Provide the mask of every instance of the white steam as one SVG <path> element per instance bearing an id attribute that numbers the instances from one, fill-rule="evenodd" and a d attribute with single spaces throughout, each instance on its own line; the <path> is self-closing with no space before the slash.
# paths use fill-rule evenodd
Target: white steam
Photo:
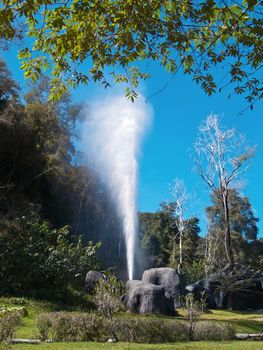
<path id="1" fill-rule="evenodd" d="M 141 96 L 133 104 L 125 98 L 120 96 L 115 96 L 93 103 L 89 112 L 84 128 L 83 138 L 86 154 L 90 163 L 95 169 L 106 183 L 109 189 L 113 199 L 116 204 L 118 213 L 123 225 L 123 232 L 125 240 L 128 271 L 128 275 L 129 279 L 133 279 L 134 267 L 134 259 L 136 235 L 138 227 L 137 208 L 136 202 L 137 190 L 138 154 L 140 143 L 145 130 L 149 123 L 151 114 L 151 110 Z"/>

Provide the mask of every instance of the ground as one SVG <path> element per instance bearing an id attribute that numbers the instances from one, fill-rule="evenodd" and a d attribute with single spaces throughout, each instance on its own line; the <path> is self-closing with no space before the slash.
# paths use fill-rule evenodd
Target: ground
<path id="1" fill-rule="evenodd" d="M 145 344 L 115 343 L 111 344 L 107 343 L 96 343 L 92 342 L 86 343 L 57 343 L 51 344 L 31 345 L 19 344 L 10 346 L 4 345 L 0 346 L 0 350 L 102 350 L 100 349 L 109 350 L 263 350 L 263 342 L 259 341 L 229 341 L 227 342 L 189 342 L 185 343 L 163 344 Z"/>
<path id="2" fill-rule="evenodd" d="M 91 342 L 85 343 L 43 343 L 39 345 L 30 345 L 22 344 L 12 345 L 0 344 L 0 350 L 89 350 L 101 349 L 110 350 L 141 350 L 145 349 L 152 350 L 193 350 L 209 349 L 222 350 L 258 350 L 263 349 L 263 341 L 229 341 L 227 342 L 193 342 L 169 344 L 152 344 L 106 343 L 95 343 Z M 14 298 L 0 298 L 0 306 L 13 306 L 24 305 L 28 312 L 28 317 L 23 318 L 21 324 L 16 333 L 16 338 L 38 338 L 37 330 L 35 324 L 35 320 L 37 315 L 42 312 L 56 311 L 66 309 L 61 305 L 55 304 L 48 302 Z M 219 310 L 212 310 L 207 313 L 202 315 L 202 319 L 229 322 L 234 326 L 237 333 L 259 333 L 263 332 L 263 314 L 250 313 L 244 312 L 235 312 Z M 123 313 L 119 317 L 146 317 Z M 178 309 L 179 313 L 178 318 L 183 318 L 183 310 Z M 162 315 L 157 318 L 163 318 Z"/>

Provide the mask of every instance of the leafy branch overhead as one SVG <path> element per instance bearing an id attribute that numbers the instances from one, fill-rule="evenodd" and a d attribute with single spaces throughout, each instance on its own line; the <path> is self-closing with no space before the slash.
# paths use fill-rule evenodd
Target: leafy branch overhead
<path id="1" fill-rule="evenodd" d="M 13 41 L 18 35 L 19 24 L 24 23 L 25 34 L 31 38 L 26 42 L 28 46 L 23 48 L 19 54 L 26 77 L 35 80 L 46 70 L 52 73 L 52 88 L 51 99 L 59 99 L 68 87 L 75 87 L 82 83 L 86 84 L 92 81 L 98 82 L 106 88 L 110 85 L 106 73 L 112 70 L 113 82 L 127 82 L 130 86 L 126 92 L 127 97 L 133 100 L 137 96 L 134 91 L 140 80 L 149 78 L 149 72 L 141 72 L 141 62 L 156 61 L 173 76 L 181 69 L 193 79 L 209 95 L 231 84 L 236 94 L 243 94 L 251 106 L 263 96 L 262 82 L 256 74 L 262 67 L 263 28 L 262 0 L 224 0 L 216 1 L 210 0 L 200 1 L 182 0 L 178 1 L 168 0 L 58 0 L 37 0 L 33 1 L 9 0 L 2 0 L 0 11 L 0 40 Z M 220 83 L 216 82 L 218 76 L 216 67 L 221 65 L 224 73 L 219 77 Z"/>

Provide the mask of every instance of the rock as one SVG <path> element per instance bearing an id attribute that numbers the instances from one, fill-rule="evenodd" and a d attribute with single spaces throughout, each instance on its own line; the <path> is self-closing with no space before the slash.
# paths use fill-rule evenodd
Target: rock
<path id="1" fill-rule="evenodd" d="M 91 270 L 86 274 L 85 283 L 85 288 L 88 293 L 92 293 L 97 282 L 101 279 L 105 280 L 106 278 L 106 277 L 103 273 L 99 271 L 95 271 Z"/>
<path id="2" fill-rule="evenodd" d="M 249 310 L 254 310 L 262 308 L 263 304 L 263 275 L 249 267 L 236 263 L 231 268 L 228 264 L 222 269 L 199 281 L 193 284 L 186 286 L 185 292 L 192 292 L 199 300 L 201 291 L 205 290 L 207 298 L 207 304 L 208 308 L 224 309 L 229 308 L 242 311 Z"/>
<path id="3" fill-rule="evenodd" d="M 199 300 L 204 297 L 208 308 L 216 308 L 217 306 L 215 302 L 214 295 L 214 294 L 209 291 L 210 290 L 204 288 L 202 284 L 202 281 L 200 281 L 193 284 L 190 284 L 185 287 L 184 294 L 186 294 L 190 293 L 194 294 L 195 299 Z"/>
<path id="4" fill-rule="evenodd" d="M 124 302 L 128 311 L 135 313 L 146 314 L 156 314 L 174 315 L 175 313 L 173 299 L 169 298 L 166 298 L 165 293 L 164 287 L 152 284 L 147 282 L 136 280 L 132 280 L 127 282 L 127 293 Z"/>
<path id="5" fill-rule="evenodd" d="M 106 341 L 109 343 L 116 343 L 116 339 L 114 338 L 110 338 Z"/>
<path id="6" fill-rule="evenodd" d="M 176 270 L 172 268 L 165 267 L 163 268 L 154 268 L 147 270 L 145 270 L 143 274 L 142 281 L 145 282 L 151 283 L 155 285 L 162 286 L 164 289 L 166 298 L 170 298 L 175 299 L 180 296 L 180 279 L 178 274 Z"/>

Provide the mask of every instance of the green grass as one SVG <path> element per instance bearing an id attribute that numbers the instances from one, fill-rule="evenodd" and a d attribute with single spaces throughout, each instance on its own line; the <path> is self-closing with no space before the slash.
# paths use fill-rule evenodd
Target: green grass
<path id="1" fill-rule="evenodd" d="M 92 342 L 84 343 L 55 343 L 53 344 L 45 343 L 38 345 L 32 345 L 20 344 L 9 346 L 4 345 L 0 346 L 0 350 L 98 350 L 102 349 L 107 350 L 259 350 L 263 349 L 263 342 L 259 341 L 230 341 L 226 342 L 191 342 L 185 343 L 163 344 L 145 344 L 113 343 L 114 344 L 106 343 L 96 343 Z"/>
<path id="2" fill-rule="evenodd" d="M 243 320 L 254 319 L 263 319 L 263 314 L 257 314 L 249 312 L 234 311 L 222 310 L 212 310 L 207 313 L 203 314 L 201 318 L 203 319 L 210 320 L 225 320 L 223 321 L 232 320 L 240 320 L 245 319 Z"/>
<path id="3" fill-rule="evenodd" d="M 221 310 L 212 310 L 208 312 L 210 313 L 206 313 L 201 316 L 201 319 L 206 320 L 210 320 L 228 322 L 234 326 L 237 333 L 258 333 L 263 332 L 263 314 L 259 314 L 244 312 L 233 311 Z"/>

